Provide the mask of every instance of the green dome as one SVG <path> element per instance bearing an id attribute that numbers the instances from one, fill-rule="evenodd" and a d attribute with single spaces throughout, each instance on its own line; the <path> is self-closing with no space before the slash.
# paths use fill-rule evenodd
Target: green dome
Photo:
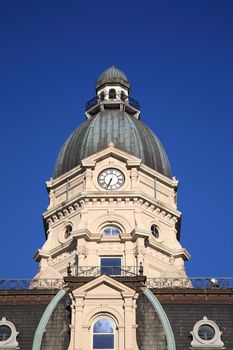
<path id="1" fill-rule="evenodd" d="M 96 89 L 106 84 L 112 84 L 119 83 L 124 86 L 128 89 L 130 89 L 130 84 L 126 76 L 122 71 L 117 68 L 113 66 L 103 72 L 99 77 L 96 83 Z"/>
<path id="2" fill-rule="evenodd" d="M 108 147 L 111 141 L 114 143 L 115 147 L 141 159 L 142 163 L 168 177 L 171 177 L 171 173 L 168 159 L 164 149 L 159 140 L 149 128 L 139 120 L 138 120 L 124 111 L 112 109 L 113 110 L 105 110 L 98 113 L 85 122 L 71 134 L 64 144 L 59 154 L 56 162 L 53 177 L 57 178 L 80 164 L 81 160 L 91 155 Z"/>

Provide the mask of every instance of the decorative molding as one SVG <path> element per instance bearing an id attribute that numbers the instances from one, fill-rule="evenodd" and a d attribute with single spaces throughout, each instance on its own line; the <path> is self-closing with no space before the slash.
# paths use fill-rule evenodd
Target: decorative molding
<path id="1" fill-rule="evenodd" d="M 112 196 L 107 196 L 107 193 L 103 198 L 103 194 L 96 196 L 87 195 L 77 198 L 71 203 L 70 202 L 63 206 L 60 206 L 52 211 L 50 210 L 43 215 L 46 223 L 48 227 L 61 220 L 76 212 L 81 208 L 85 208 L 91 206 L 104 206 L 108 205 L 117 207 L 123 205 L 129 207 L 130 205 L 133 207 L 139 207 L 151 213 L 156 213 L 160 218 L 172 223 L 173 224 L 177 223 L 181 214 L 179 211 L 168 208 L 165 208 L 163 204 L 151 201 L 140 196 L 128 194 L 121 195 L 121 197 L 116 198 Z M 114 211 L 114 209 L 109 209 L 109 215 L 111 215 L 110 213 Z"/>
<path id="2" fill-rule="evenodd" d="M 140 255 L 144 257 L 146 253 L 146 248 L 142 247 L 140 247 L 136 246 L 134 250 L 134 254 L 136 258 L 139 254 Z"/>
<path id="3" fill-rule="evenodd" d="M 77 250 L 77 255 L 81 255 L 85 257 L 86 259 L 88 252 L 88 251 L 86 247 L 84 245 L 83 247 L 79 247 Z"/>
<path id="4" fill-rule="evenodd" d="M 110 242 L 106 243 L 102 243 L 98 245 L 98 250 L 110 250 L 108 251 L 117 250 L 122 250 L 123 248 L 122 249 L 122 244 L 114 244 L 113 242 L 109 243 Z"/>
<path id="5" fill-rule="evenodd" d="M 58 263 L 71 256 L 76 255 L 76 250 L 71 250 L 69 251 L 70 250 L 66 251 L 60 254 L 55 257 L 51 258 L 51 266 L 56 265 Z"/>

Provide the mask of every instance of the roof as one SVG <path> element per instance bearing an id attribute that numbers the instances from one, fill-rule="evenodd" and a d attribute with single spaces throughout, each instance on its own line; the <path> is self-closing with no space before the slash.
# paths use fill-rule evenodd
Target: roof
<path id="1" fill-rule="evenodd" d="M 56 162 L 53 176 L 56 178 L 67 172 L 81 163 L 81 160 L 108 147 L 109 143 L 113 142 L 115 147 L 141 159 L 142 163 L 168 177 L 172 177 L 169 162 L 167 156 L 163 147 L 159 140 L 149 128 L 139 120 L 123 111 L 115 109 L 109 109 L 98 113 L 84 123 L 71 134 L 64 144 L 59 154 Z"/>
<path id="2" fill-rule="evenodd" d="M 126 76 L 123 72 L 114 66 L 112 66 L 103 72 L 99 77 L 96 83 L 96 89 L 106 84 L 110 84 L 119 83 L 130 89 L 130 84 L 127 77 Z"/>

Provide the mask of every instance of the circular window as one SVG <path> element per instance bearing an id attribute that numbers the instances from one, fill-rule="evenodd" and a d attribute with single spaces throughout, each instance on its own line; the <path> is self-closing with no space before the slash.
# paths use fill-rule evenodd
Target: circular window
<path id="1" fill-rule="evenodd" d="M 65 231 L 65 236 L 64 234 L 65 238 L 66 239 L 67 239 L 71 236 L 72 230 L 73 229 L 71 225 L 70 224 L 66 226 Z"/>
<path id="2" fill-rule="evenodd" d="M 157 226 L 153 224 L 151 227 L 151 233 L 155 238 L 159 238 L 159 234 L 158 227 Z"/>
<path id="3" fill-rule="evenodd" d="M 192 334 L 193 338 L 191 342 L 192 349 L 193 348 L 202 348 L 202 350 L 205 346 L 205 349 L 210 348 L 210 349 L 215 348 L 221 349 L 224 348 L 224 344 L 221 339 L 221 333 L 216 323 L 204 316 L 202 320 L 199 321 L 194 325 L 193 329 L 190 333 Z"/>
<path id="4" fill-rule="evenodd" d="M 114 226 L 108 226 L 104 228 L 103 228 L 102 232 L 101 232 L 103 236 L 111 237 L 114 236 L 119 236 L 121 233 L 120 229 Z"/>
<path id="5" fill-rule="evenodd" d="M 9 327 L 5 325 L 1 325 L 0 328 L 0 340 L 1 342 L 5 341 L 10 338 L 12 332 L 10 327 Z"/>
<path id="6" fill-rule="evenodd" d="M 202 339 L 206 341 L 209 340 L 213 339 L 215 335 L 215 331 L 213 327 L 207 324 L 204 324 L 200 326 L 198 330 L 198 336 Z"/>

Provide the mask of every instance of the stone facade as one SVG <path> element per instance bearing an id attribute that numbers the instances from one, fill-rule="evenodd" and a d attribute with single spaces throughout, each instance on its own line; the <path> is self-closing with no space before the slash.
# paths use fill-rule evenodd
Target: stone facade
<path id="1" fill-rule="evenodd" d="M 137 159 L 121 151 L 110 145 L 107 149 L 84 160 L 81 165 L 55 180 L 50 180 L 47 185 L 50 196 L 50 202 L 47 213 L 43 214 L 47 228 L 47 240 L 42 249 L 38 250 L 36 258 L 40 263 L 41 270 L 39 277 L 43 279 L 48 269 L 53 269 L 57 272 L 56 276 L 64 277 L 69 262 L 74 273 L 78 262 L 79 266 L 99 266 L 99 256 L 122 256 L 122 266 L 139 266 L 143 263 L 145 274 L 149 277 L 159 277 L 170 271 L 170 258 L 174 257 L 174 274 L 169 277 L 186 277 L 184 270 L 184 260 L 188 259 L 189 255 L 186 250 L 182 248 L 178 240 L 177 225 L 180 219 L 181 213 L 177 210 L 176 195 L 178 182 L 174 179 L 170 179 L 146 167 Z M 125 177 L 125 182 L 121 190 L 116 193 L 106 193 L 98 183 L 98 174 L 109 166 L 121 170 Z M 122 233 L 117 237 L 104 237 L 101 232 L 106 225 L 112 225 L 118 227 Z M 159 231 L 159 238 L 153 237 L 150 232 L 153 224 L 157 226 Z M 72 235 L 65 237 L 66 225 L 72 225 Z M 69 187 L 66 186 L 69 179 Z"/>

